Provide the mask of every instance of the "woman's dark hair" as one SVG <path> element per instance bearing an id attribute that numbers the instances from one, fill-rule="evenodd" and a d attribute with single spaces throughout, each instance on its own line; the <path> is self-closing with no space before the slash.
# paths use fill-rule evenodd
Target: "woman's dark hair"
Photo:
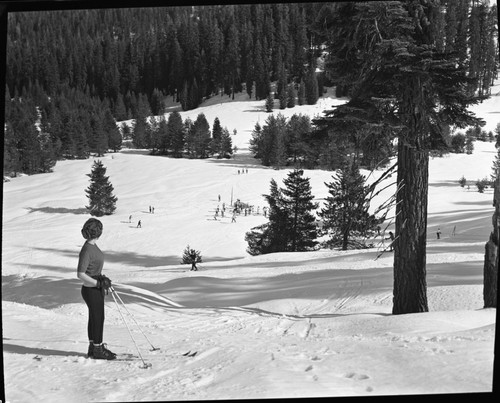
<path id="1" fill-rule="evenodd" d="M 92 218 L 91 218 L 86 221 L 81 230 L 82 235 L 85 239 L 89 240 L 92 239 L 96 239 L 100 237 L 102 233 L 103 227 L 102 223 L 98 219 Z"/>

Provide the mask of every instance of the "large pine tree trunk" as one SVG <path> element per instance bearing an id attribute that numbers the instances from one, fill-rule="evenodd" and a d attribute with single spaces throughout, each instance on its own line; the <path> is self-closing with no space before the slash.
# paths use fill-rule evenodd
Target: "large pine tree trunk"
<path id="1" fill-rule="evenodd" d="M 492 218 L 493 230 L 488 241 L 485 246 L 484 279 L 483 296 L 485 308 L 497 308 L 497 302 L 498 271 L 499 259 L 500 222 L 500 176 L 499 174 L 495 184 L 494 197 L 494 202 L 495 210 Z"/>
<path id="2" fill-rule="evenodd" d="M 413 75 L 406 80 L 401 108 L 405 120 L 406 128 L 398 141 L 398 186 L 396 214 L 396 223 L 394 249 L 394 278 L 393 301 L 393 314 L 424 312 L 428 311 L 426 287 L 426 258 L 428 178 L 429 153 L 425 149 L 424 140 L 427 135 L 427 128 L 423 105 L 425 101 L 424 87 L 418 75 Z"/>

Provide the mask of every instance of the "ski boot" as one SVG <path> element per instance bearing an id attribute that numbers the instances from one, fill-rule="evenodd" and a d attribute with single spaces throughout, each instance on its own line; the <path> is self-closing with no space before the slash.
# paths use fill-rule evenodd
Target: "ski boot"
<path id="1" fill-rule="evenodd" d="M 102 344 L 94 346 L 93 354 L 92 358 L 97 359 L 113 360 L 116 359 L 116 354 L 107 349 L 105 344 L 103 342 Z"/>

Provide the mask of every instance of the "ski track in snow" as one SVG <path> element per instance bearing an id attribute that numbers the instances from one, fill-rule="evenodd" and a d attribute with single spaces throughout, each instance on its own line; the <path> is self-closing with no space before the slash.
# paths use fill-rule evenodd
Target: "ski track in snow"
<path id="1" fill-rule="evenodd" d="M 194 119 L 202 110 L 210 123 L 217 116 L 229 130 L 238 129 L 232 143 L 240 149 L 234 160 L 182 160 L 152 157 L 130 150 L 102 157 L 119 198 L 116 215 L 102 218 L 105 230 L 99 244 L 106 257 L 105 270 L 135 320 L 157 351 L 153 351 L 128 313 L 122 309 L 144 360 L 152 366 L 143 370 L 139 354 L 111 296 L 106 299 L 105 343 L 123 359 L 113 362 L 85 359 L 87 311 L 79 293 L 80 283 L 75 277 L 76 260 L 82 241 L 78 230 L 86 219 L 84 194 L 92 161 L 60 161 L 53 173 L 15 178 L 4 184 L 2 267 L 2 310 L 6 396 L 9 403 L 47 401 L 54 402 L 195 400 L 484 392 L 491 390 L 496 310 L 482 308 L 482 266 L 485 244 L 491 230 L 492 191 L 481 194 L 454 184 L 463 173 L 470 181 L 490 174 L 495 151 L 493 144 L 477 143 L 474 155 L 452 155 L 430 160 L 429 219 L 427 267 L 429 313 L 392 316 L 392 252 L 383 252 L 383 239 L 374 239 L 375 248 L 357 251 L 322 251 L 247 256 L 244 232 L 266 221 L 262 215 L 241 216 L 231 225 L 229 216 L 217 222 L 212 219 L 219 193 L 227 204 L 231 195 L 262 207 L 272 177 L 280 184 L 288 171 L 264 168 L 248 155 L 248 141 L 257 119 L 262 125 L 267 116 L 260 101 L 243 101 L 209 106 L 180 114 Z M 178 262 L 187 243 L 203 252 L 204 259 L 199 272 L 191 272 Z M 305 170 L 318 201 L 326 196 L 325 182 L 331 181 L 331 172 Z M 319 114 L 325 108 L 343 101 L 331 98 L 312 105 L 279 111 L 288 117 L 295 113 Z M 486 131 L 496 126 L 491 110 L 500 110 L 499 96 L 474 107 L 487 121 Z M 442 239 L 434 239 L 438 226 L 442 231 Z M 155 205 L 155 214 L 148 214 L 147 205 Z M 250 169 L 248 174 L 236 174 L 243 167 Z M 143 229 L 135 228 L 138 219 L 142 219 Z M 384 201 L 391 192 L 378 196 Z M 192 358 L 182 355 L 197 352 Z"/>

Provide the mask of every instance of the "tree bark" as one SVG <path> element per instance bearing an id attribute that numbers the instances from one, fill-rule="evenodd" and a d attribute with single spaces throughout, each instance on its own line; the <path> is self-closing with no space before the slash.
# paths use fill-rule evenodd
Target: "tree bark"
<path id="1" fill-rule="evenodd" d="M 485 244 L 484 280 L 483 290 L 484 308 L 497 308 L 497 302 L 498 276 L 499 254 L 500 224 L 500 175 L 498 175 L 495 185 L 493 204 L 495 208 L 492 219 L 493 231 L 491 232 L 489 241 Z"/>
<path id="2" fill-rule="evenodd" d="M 393 300 L 393 314 L 400 314 L 422 312 L 428 312 L 426 285 L 426 249 L 427 227 L 428 181 L 429 152 L 425 149 L 424 140 L 428 133 L 424 105 L 425 99 L 424 86 L 418 74 L 414 74 L 406 79 L 401 106 L 401 111 L 405 121 L 405 129 L 398 139 L 398 190 L 396 198 L 396 222 L 394 248 L 394 277 Z"/>

